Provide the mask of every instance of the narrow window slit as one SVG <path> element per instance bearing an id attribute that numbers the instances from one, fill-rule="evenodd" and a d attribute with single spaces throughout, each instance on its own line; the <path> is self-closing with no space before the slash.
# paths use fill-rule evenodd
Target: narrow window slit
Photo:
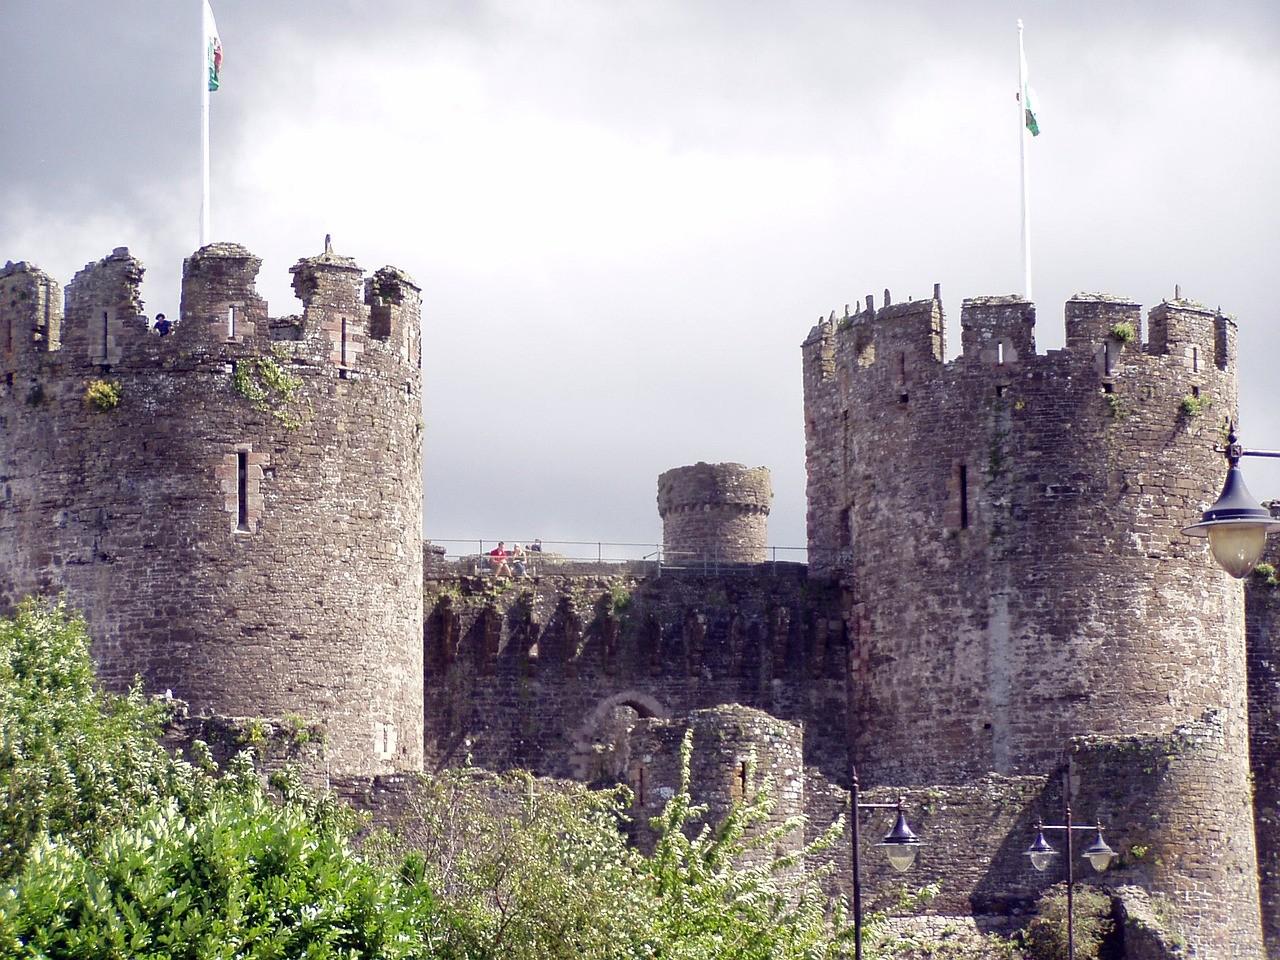
<path id="1" fill-rule="evenodd" d="M 348 322 L 346 318 L 341 318 L 340 345 L 340 364 L 345 368 L 348 364 Z"/>
<path id="2" fill-rule="evenodd" d="M 645 766 L 641 765 L 638 767 L 637 788 L 637 799 L 638 805 L 643 806 L 645 802 L 645 789 L 646 785 L 645 770 Z"/>
<path id="3" fill-rule="evenodd" d="M 748 789 L 748 765 L 746 761 L 740 762 L 739 776 L 741 797 L 745 801 L 747 797 Z"/>
<path id="4" fill-rule="evenodd" d="M 959 491 L 960 529 L 967 529 L 969 525 L 968 482 L 968 476 L 967 465 L 961 463 L 958 470 Z"/>
<path id="5" fill-rule="evenodd" d="M 248 499 L 248 451 L 237 451 L 237 530 L 247 532 L 249 528 Z"/>
<path id="6" fill-rule="evenodd" d="M 228 307 L 227 318 L 227 335 L 229 339 L 234 339 L 237 335 L 237 324 L 236 307 L 233 305 Z"/>
<path id="7" fill-rule="evenodd" d="M 1199 351 L 1197 346 L 1192 346 L 1192 366 L 1193 372 L 1199 372 Z"/>
<path id="8" fill-rule="evenodd" d="M 1002 384 L 995 387 L 996 395 L 998 397 L 1003 397 L 1006 395 L 1008 387 Z"/>
<path id="9" fill-rule="evenodd" d="M 1004 365 L 1005 361 L 1005 346 L 1002 340 L 996 344 L 997 365 Z"/>
<path id="10" fill-rule="evenodd" d="M 109 314 L 105 311 L 102 316 L 102 358 L 105 363 L 108 356 L 109 322 Z"/>

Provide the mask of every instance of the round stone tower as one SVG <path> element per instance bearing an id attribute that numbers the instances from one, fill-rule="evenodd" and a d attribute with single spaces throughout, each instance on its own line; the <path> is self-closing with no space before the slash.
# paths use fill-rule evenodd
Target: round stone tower
<path id="1" fill-rule="evenodd" d="M 765 561 L 767 521 L 772 499 L 769 470 L 763 467 L 749 468 L 737 463 L 700 463 L 666 470 L 658 479 L 658 509 L 663 522 L 664 551 L 672 563 L 714 561 L 734 563 L 756 563 Z"/>
<path id="2" fill-rule="evenodd" d="M 851 683 L 851 746 L 864 780 L 890 784 L 959 783 L 983 774 L 1048 774 L 1060 763 L 1068 740 L 1080 736 L 1164 736 L 1207 715 L 1220 716 L 1226 750 L 1198 753 L 1198 808 L 1215 827 L 1199 854 L 1162 875 L 1158 888 L 1186 906 L 1187 936 L 1208 956 L 1257 957 L 1261 949 L 1249 790 L 1243 600 L 1241 587 L 1210 560 L 1205 545 L 1180 533 L 1218 495 L 1225 463 L 1214 447 L 1236 409 L 1236 326 L 1219 313 L 1182 299 L 1162 304 L 1150 312 L 1145 344 L 1140 306 L 1118 298 L 1081 294 L 1066 304 L 1066 349 L 1036 354 L 1033 305 L 1015 297 L 967 299 L 961 315 L 962 355 L 944 363 L 942 304 L 934 299 L 873 307 L 815 328 L 804 346 L 811 572 L 837 576 L 847 592 L 846 614 L 855 646 Z M 1193 892 L 1211 888 L 1219 907 L 1202 913 Z"/>
<path id="3" fill-rule="evenodd" d="M 185 262 L 180 317 L 167 337 L 150 330 L 138 294 L 143 267 L 123 248 L 80 272 L 67 288 L 64 318 L 52 280 L 23 263 L 0 274 L 0 336 L 7 379 L 0 411 L 13 428 L 0 434 L 0 461 L 11 464 L 0 519 L 0 607 L 31 593 L 63 592 L 86 617 L 102 679 L 118 690 L 140 677 L 149 692 L 170 690 L 198 712 L 238 716 L 299 716 L 326 724 L 331 770 L 361 775 L 422 767 L 420 294 L 404 273 L 385 267 L 366 280 L 355 262 L 327 251 L 292 267 L 302 315 L 272 320 L 253 285 L 261 261 L 238 244 L 204 246 Z"/>

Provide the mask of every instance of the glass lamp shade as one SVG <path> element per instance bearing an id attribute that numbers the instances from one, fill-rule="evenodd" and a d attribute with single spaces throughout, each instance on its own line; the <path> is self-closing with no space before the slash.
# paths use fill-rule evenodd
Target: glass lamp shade
<path id="1" fill-rule="evenodd" d="M 1042 830 L 1038 829 L 1035 840 L 1025 853 L 1034 869 L 1041 872 L 1045 871 L 1050 864 L 1056 852 L 1046 841 Z"/>
<path id="2" fill-rule="evenodd" d="M 1238 580 L 1247 577 L 1258 564 L 1266 547 L 1267 529 L 1261 524 L 1243 522 L 1218 524 L 1209 528 L 1208 536 L 1211 553 L 1220 566 Z"/>
<path id="3" fill-rule="evenodd" d="M 1096 872 L 1104 872 L 1116 855 L 1114 850 L 1108 846 L 1099 831 L 1094 842 L 1081 853 L 1088 860 Z"/>
<path id="4" fill-rule="evenodd" d="M 1249 493 L 1239 467 L 1233 464 L 1229 469 L 1221 494 L 1216 502 L 1202 514 L 1201 522 L 1184 529 L 1183 533 L 1190 536 L 1209 538 L 1211 552 L 1218 564 L 1235 578 L 1244 578 L 1251 573 L 1259 561 L 1265 549 L 1267 535 L 1280 529 L 1280 522 Z"/>
<path id="5" fill-rule="evenodd" d="M 877 846 L 884 850 L 891 866 L 898 872 L 906 872 L 915 861 L 920 841 L 908 825 L 903 812 L 899 809 L 894 827 Z"/>

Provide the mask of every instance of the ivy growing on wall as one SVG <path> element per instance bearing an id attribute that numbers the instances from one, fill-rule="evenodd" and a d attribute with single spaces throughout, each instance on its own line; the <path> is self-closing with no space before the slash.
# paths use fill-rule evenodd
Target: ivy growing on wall
<path id="1" fill-rule="evenodd" d="M 299 409 L 300 398 L 299 393 L 303 383 L 302 377 L 289 373 L 274 357 L 254 357 L 236 362 L 232 381 L 233 387 L 238 394 L 248 400 L 255 410 L 269 415 L 288 430 L 297 430 L 304 420 Z"/>

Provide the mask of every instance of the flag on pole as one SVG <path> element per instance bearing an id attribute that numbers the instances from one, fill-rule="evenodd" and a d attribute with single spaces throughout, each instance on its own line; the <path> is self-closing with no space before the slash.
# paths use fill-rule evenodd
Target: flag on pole
<path id="1" fill-rule="evenodd" d="M 1024 54 L 1022 60 L 1022 72 L 1023 83 L 1021 99 L 1024 111 L 1025 126 L 1032 136 L 1038 136 L 1040 131 L 1038 120 L 1038 99 L 1027 78 L 1028 73 Z"/>
<path id="2" fill-rule="evenodd" d="M 208 0 L 204 0 L 203 8 L 208 86 L 208 91 L 215 91 L 219 89 L 220 83 L 220 70 L 223 56 L 221 43 L 217 30 L 212 10 Z"/>

